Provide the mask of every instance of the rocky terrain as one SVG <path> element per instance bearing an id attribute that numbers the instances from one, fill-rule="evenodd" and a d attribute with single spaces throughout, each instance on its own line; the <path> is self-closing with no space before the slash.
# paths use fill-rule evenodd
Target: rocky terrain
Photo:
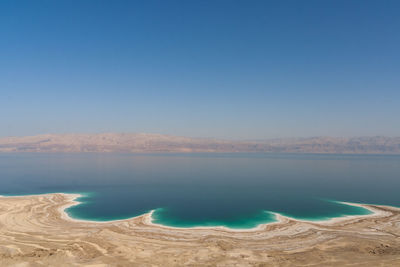
<path id="1" fill-rule="evenodd" d="M 47 134 L 34 136 L 20 137 L 10 137 L 0 138 L 0 152 L 114 152 L 137 153 L 178 152 L 269 152 L 292 153 L 335 153 L 400 154 L 400 137 L 384 137 L 380 136 L 372 137 L 361 137 L 345 138 L 323 137 L 298 138 L 284 139 L 276 139 L 257 141 L 234 141 L 211 139 L 181 137 L 157 134 L 135 133 L 104 133 L 100 134 Z"/>

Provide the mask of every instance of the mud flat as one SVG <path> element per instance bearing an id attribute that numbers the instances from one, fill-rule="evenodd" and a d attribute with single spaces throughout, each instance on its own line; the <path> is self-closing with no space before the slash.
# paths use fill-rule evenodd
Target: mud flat
<path id="1" fill-rule="evenodd" d="M 94 222 L 71 219 L 63 210 L 77 203 L 75 199 L 80 195 L 56 193 L 52 194 L 11 197 L 0 197 L 0 266 L 162 266 L 197 266 L 201 265 L 212 266 L 339 266 L 347 265 L 356 266 L 400 266 L 400 208 L 372 205 L 361 205 L 374 213 L 363 216 L 352 216 L 328 221 L 314 222 L 296 220 L 277 214 L 278 222 L 263 225 L 247 230 L 232 230 L 221 227 L 173 228 L 151 223 L 151 213 L 130 219 L 108 222 Z"/>

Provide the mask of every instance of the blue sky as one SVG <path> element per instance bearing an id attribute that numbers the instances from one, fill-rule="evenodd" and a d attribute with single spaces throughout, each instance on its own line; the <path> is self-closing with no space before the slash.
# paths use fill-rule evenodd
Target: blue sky
<path id="1" fill-rule="evenodd" d="M 304 136 L 340 136 L 377 135 L 400 136 L 400 1 L 232 1 L 103 1 L 99 0 L 71 1 L 24 1 L 2 0 L 0 6 L 0 136 L 79 132 L 152 132 L 186 136 L 240 139 L 255 139 Z"/>

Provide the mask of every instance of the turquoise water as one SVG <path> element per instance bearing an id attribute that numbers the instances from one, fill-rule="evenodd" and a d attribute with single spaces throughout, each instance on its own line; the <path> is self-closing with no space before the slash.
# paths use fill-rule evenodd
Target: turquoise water
<path id="1" fill-rule="evenodd" d="M 155 210 L 152 216 L 153 220 L 153 223 L 176 227 L 199 227 L 197 226 L 207 227 L 222 226 L 231 228 L 236 229 L 248 229 L 253 228 L 259 225 L 273 222 L 277 221 L 274 213 L 267 211 L 263 211 L 261 210 L 250 217 L 238 217 L 232 220 L 226 221 L 228 220 L 205 219 L 202 221 L 198 221 L 182 220 L 177 217 L 170 216 L 169 209 L 160 208 Z"/>
<path id="2" fill-rule="evenodd" d="M 260 154 L 171 154 L 165 155 L 120 154 L 0 154 L 0 195 L 18 195 L 57 192 L 76 193 L 85 193 L 79 200 L 83 203 L 66 210 L 72 217 L 90 220 L 104 221 L 134 217 L 155 210 L 153 216 L 154 222 L 174 227 L 223 226 L 234 228 L 251 228 L 260 224 L 276 221 L 274 212 L 297 219 L 312 220 L 321 220 L 350 215 L 358 215 L 369 214 L 368 210 L 359 207 L 346 205 L 337 201 L 381 204 L 399 206 L 400 198 L 398 191 L 400 187 L 400 156 L 362 155 Z"/>

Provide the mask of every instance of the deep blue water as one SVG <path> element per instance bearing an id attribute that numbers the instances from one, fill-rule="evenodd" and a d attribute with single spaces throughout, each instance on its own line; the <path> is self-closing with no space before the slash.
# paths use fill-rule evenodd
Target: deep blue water
<path id="1" fill-rule="evenodd" d="M 212 225 L 222 225 L 235 228 L 247 228 L 275 220 L 272 212 L 276 212 L 299 219 L 325 219 L 346 215 L 366 214 L 366 209 L 341 204 L 330 200 L 400 206 L 400 156 L 366 155 L 269 154 L 159 154 L 153 155 L 139 154 L 0 154 L 0 195 L 17 195 L 56 192 L 79 192 L 88 193 L 81 199 L 82 203 L 67 210 L 74 217 L 93 220 L 106 220 L 121 219 L 139 215 L 155 209 L 154 220 L 165 225 L 186 227 Z"/>

